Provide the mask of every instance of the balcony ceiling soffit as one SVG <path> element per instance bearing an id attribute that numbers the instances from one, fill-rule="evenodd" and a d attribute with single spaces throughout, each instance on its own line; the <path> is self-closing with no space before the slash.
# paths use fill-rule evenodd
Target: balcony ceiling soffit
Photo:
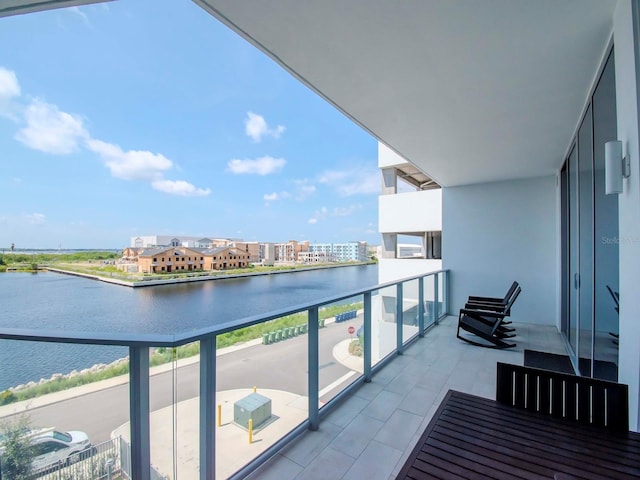
<path id="1" fill-rule="evenodd" d="M 441 185 L 448 186 L 553 174 L 561 163 L 612 30 L 612 17 L 617 0 L 486 0 L 479 2 L 460 0 L 429 0 L 373 3 L 369 0 L 301 2 L 297 0 L 193 0 L 266 53 L 278 63 L 391 148 L 420 168 Z"/>

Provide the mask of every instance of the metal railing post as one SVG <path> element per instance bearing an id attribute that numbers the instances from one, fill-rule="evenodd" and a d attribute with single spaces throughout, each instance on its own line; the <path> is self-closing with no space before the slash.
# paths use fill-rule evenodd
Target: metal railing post
<path id="1" fill-rule="evenodd" d="M 372 335 L 371 328 L 371 320 L 372 316 L 371 305 L 372 296 L 371 292 L 365 292 L 364 297 L 364 351 L 363 355 L 364 359 L 364 381 L 369 384 L 372 380 L 372 346 L 371 339 Z"/>
<path id="2" fill-rule="evenodd" d="M 309 395 L 308 400 L 309 422 L 309 429 L 313 431 L 318 430 L 319 426 L 319 323 L 318 306 L 308 309 L 308 383 Z"/>
<path id="3" fill-rule="evenodd" d="M 150 480 L 150 420 L 149 397 L 149 347 L 143 346 L 130 346 L 130 403 L 131 447 L 131 468 L 132 478 L 143 480 Z"/>
<path id="4" fill-rule="evenodd" d="M 397 284 L 396 293 L 396 324 L 397 346 L 397 354 L 402 356 L 403 352 L 403 283 L 401 282 Z"/>
<path id="5" fill-rule="evenodd" d="M 449 314 L 449 280 L 448 271 L 444 271 L 442 272 L 443 278 L 443 314 Z"/>
<path id="6" fill-rule="evenodd" d="M 435 273 L 434 278 L 434 324 L 438 326 L 439 320 L 439 274 Z"/>
<path id="7" fill-rule="evenodd" d="M 214 335 L 200 340 L 200 426 L 200 480 L 210 480 L 215 479 L 215 454 L 216 406 L 216 338 L 218 338 Z"/>
<path id="8" fill-rule="evenodd" d="M 418 318 L 418 331 L 419 337 L 424 337 L 424 277 L 418 278 L 418 310 L 417 314 Z"/>

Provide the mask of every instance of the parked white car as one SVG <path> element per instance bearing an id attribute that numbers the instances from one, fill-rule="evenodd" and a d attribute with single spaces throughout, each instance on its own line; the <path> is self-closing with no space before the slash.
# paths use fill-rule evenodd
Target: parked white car
<path id="1" fill-rule="evenodd" d="M 30 443 L 32 444 L 34 457 L 32 463 L 33 471 L 38 472 L 56 466 L 60 466 L 74 463 L 91 455 L 91 443 L 86 433 L 79 431 L 62 432 L 51 428 L 32 431 L 28 434 L 31 438 Z"/>

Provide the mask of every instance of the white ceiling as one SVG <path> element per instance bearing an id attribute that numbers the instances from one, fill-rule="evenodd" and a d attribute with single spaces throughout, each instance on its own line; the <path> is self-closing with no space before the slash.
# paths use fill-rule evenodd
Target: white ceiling
<path id="1" fill-rule="evenodd" d="M 613 11 L 617 0 L 348 0 L 301 1 L 297 0 L 194 0 L 201 6 L 267 53 L 272 58 L 372 134 L 444 186 L 553 174 L 560 166 L 611 34 Z"/>
<path id="2" fill-rule="evenodd" d="M 315 0 L 193 0 L 273 58 L 279 64 L 391 148 L 415 164 L 442 186 L 448 186 L 551 174 L 559 168 L 609 40 L 615 0 Z M 91 2 L 98 0 L 1 0 L 0 16 Z"/>

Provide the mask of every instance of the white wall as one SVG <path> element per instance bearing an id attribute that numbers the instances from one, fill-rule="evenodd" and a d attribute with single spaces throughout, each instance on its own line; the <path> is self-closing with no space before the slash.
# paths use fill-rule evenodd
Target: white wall
<path id="1" fill-rule="evenodd" d="M 619 382 L 629 384 L 630 428 L 636 431 L 640 429 L 639 419 L 640 415 L 640 301 L 640 281 L 639 277 L 640 267 L 640 174 L 639 161 L 637 83 L 634 53 L 634 45 L 632 25 L 631 2 L 627 0 L 621 0 L 618 4 L 614 17 L 614 37 L 616 68 L 617 125 L 618 137 L 625 145 L 624 151 L 631 156 L 631 174 L 629 179 L 624 182 L 624 191 L 619 196 L 620 311 Z"/>
<path id="2" fill-rule="evenodd" d="M 430 190 L 400 193 L 393 195 L 380 195 L 378 204 L 379 232 L 384 233 L 421 232 L 442 230 L 442 189 Z M 420 212 L 419 216 L 415 212 Z"/>
<path id="3" fill-rule="evenodd" d="M 379 258 L 378 271 L 378 279 L 379 283 L 385 283 L 419 275 L 434 271 L 442 270 L 442 261 L 437 259 L 393 259 Z"/>
<path id="4" fill-rule="evenodd" d="M 555 176 L 443 188 L 443 228 L 442 247 L 443 269 L 450 269 L 450 308 L 454 313 L 463 307 L 468 295 L 502 296 L 515 279 L 521 284 L 522 291 L 512 311 L 512 320 L 532 323 L 558 325 L 558 299 L 557 202 L 558 189 Z"/>

